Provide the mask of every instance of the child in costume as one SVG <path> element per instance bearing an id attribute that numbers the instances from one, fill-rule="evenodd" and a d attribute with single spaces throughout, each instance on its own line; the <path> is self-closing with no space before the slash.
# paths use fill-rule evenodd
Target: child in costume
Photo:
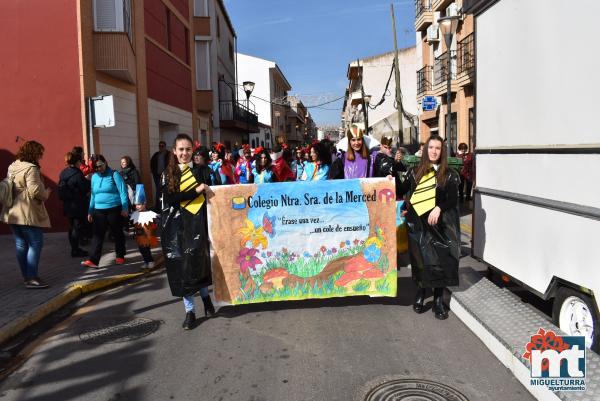
<path id="1" fill-rule="evenodd" d="M 241 184 L 246 184 L 251 183 L 252 177 L 252 150 L 248 144 L 244 144 L 242 147 L 242 156 L 238 161 L 235 170 L 235 176 L 237 181 Z"/>
<path id="2" fill-rule="evenodd" d="M 156 234 L 157 225 L 154 221 L 158 215 L 154 212 L 146 209 L 146 198 L 143 184 L 137 184 L 134 199 L 135 210 L 130 217 L 134 225 L 136 238 L 137 243 L 144 262 L 142 269 L 150 269 L 154 267 L 154 260 L 151 251 L 152 247 L 158 246 L 158 240 Z"/>
<path id="3" fill-rule="evenodd" d="M 228 185 L 235 184 L 234 172 L 234 168 L 232 161 L 231 152 L 226 149 L 222 143 L 217 143 L 214 148 L 211 154 L 211 161 L 209 166 L 214 173 L 219 175 L 221 185 Z"/>

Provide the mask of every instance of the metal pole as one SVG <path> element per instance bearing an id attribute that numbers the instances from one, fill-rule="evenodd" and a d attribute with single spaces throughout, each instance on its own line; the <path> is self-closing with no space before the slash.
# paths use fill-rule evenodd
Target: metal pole
<path id="1" fill-rule="evenodd" d="M 394 41 L 395 57 L 395 77 L 396 95 L 396 99 L 398 114 L 399 136 L 399 144 L 402 145 L 403 143 L 403 122 L 402 118 L 403 114 L 403 109 L 401 96 L 400 79 L 400 74 L 398 56 L 398 51 L 396 33 L 395 15 L 394 10 L 393 3 L 390 3 L 392 20 Z"/>
<path id="2" fill-rule="evenodd" d="M 453 145 L 452 147 L 451 124 L 451 65 L 451 52 L 450 48 L 451 46 L 452 34 L 445 34 L 445 40 L 447 48 L 447 87 L 447 105 L 446 128 L 446 136 L 445 134 L 447 144 L 448 156 L 449 158 L 452 153 Z"/>

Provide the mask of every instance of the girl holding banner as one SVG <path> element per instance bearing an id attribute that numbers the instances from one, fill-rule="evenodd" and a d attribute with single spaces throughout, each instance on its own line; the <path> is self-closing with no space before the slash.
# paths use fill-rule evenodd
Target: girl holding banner
<path id="1" fill-rule="evenodd" d="M 437 319 L 443 320 L 448 317 L 448 312 L 443 302 L 443 293 L 445 287 L 458 285 L 458 268 L 460 253 L 460 238 L 458 200 L 458 175 L 448 167 L 446 146 L 440 136 L 432 135 L 425 144 L 420 164 L 406 173 L 402 182 L 400 193 L 408 199 L 407 221 L 409 230 L 408 234 L 412 276 L 418 288 L 413 306 L 414 312 L 421 314 L 424 310 L 424 302 L 427 288 L 434 288 L 434 300 L 433 311 Z"/>
<path id="2" fill-rule="evenodd" d="M 193 143 L 190 137 L 180 133 L 175 139 L 167 168 L 161 179 L 163 196 L 162 219 L 162 235 L 161 242 L 166 261 L 167 277 L 173 297 L 182 297 L 186 313 L 183 328 L 187 330 L 194 328 L 196 318 L 195 313 L 194 294 L 199 291 L 204 304 L 205 316 L 214 314 L 215 310 L 208 293 L 207 287 L 212 283 L 208 233 L 206 197 L 212 194 L 209 185 L 211 181 L 211 171 L 207 165 L 194 165 L 192 158 Z"/>

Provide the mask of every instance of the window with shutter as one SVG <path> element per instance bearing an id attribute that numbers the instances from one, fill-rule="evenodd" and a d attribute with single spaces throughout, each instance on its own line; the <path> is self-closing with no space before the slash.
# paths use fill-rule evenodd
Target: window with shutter
<path id="1" fill-rule="evenodd" d="M 131 36 L 131 0 L 93 0 L 94 18 L 94 27 L 95 31 L 127 32 Z"/>
<path id="2" fill-rule="evenodd" d="M 99 31 L 110 30 L 116 30 L 117 27 L 116 22 L 116 15 L 115 0 L 94 0 L 95 22 L 95 30 Z"/>

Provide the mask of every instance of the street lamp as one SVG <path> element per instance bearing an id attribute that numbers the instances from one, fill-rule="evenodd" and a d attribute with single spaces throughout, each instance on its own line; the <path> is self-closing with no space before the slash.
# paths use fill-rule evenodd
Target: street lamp
<path id="1" fill-rule="evenodd" d="M 368 110 L 372 95 L 364 95 L 363 97 L 363 101 L 365 105 L 364 109 L 365 113 L 365 134 L 368 135 L 369 130 L 368 132 L 369 127 L 368 122 Z"/>
<path id="2" fill-rule="evenodd" d="M 438 23 L 444 38 L 447 50 L 447 72 L 446 70 L 447 78 L 447 110 L 446 133 L 446 139 L 449 157 L 451 155 L 453 147 L 453 138 L 451 138 L 451 81 L 452 77 L 451 70 L 451 47 L 453 35 L 456 33 L 458 22 L 460 18 L 457 16 L 446 16 L 438 19 Z"/>
<path id="3" fill-rule="evenodd" d="M 249 111 L 249 98 L 255 86 L 255 83 L 250 81 L 244 81 L 243 83 L 243 87 L 246 94 L 247 100 L 247 107 Z"/>

